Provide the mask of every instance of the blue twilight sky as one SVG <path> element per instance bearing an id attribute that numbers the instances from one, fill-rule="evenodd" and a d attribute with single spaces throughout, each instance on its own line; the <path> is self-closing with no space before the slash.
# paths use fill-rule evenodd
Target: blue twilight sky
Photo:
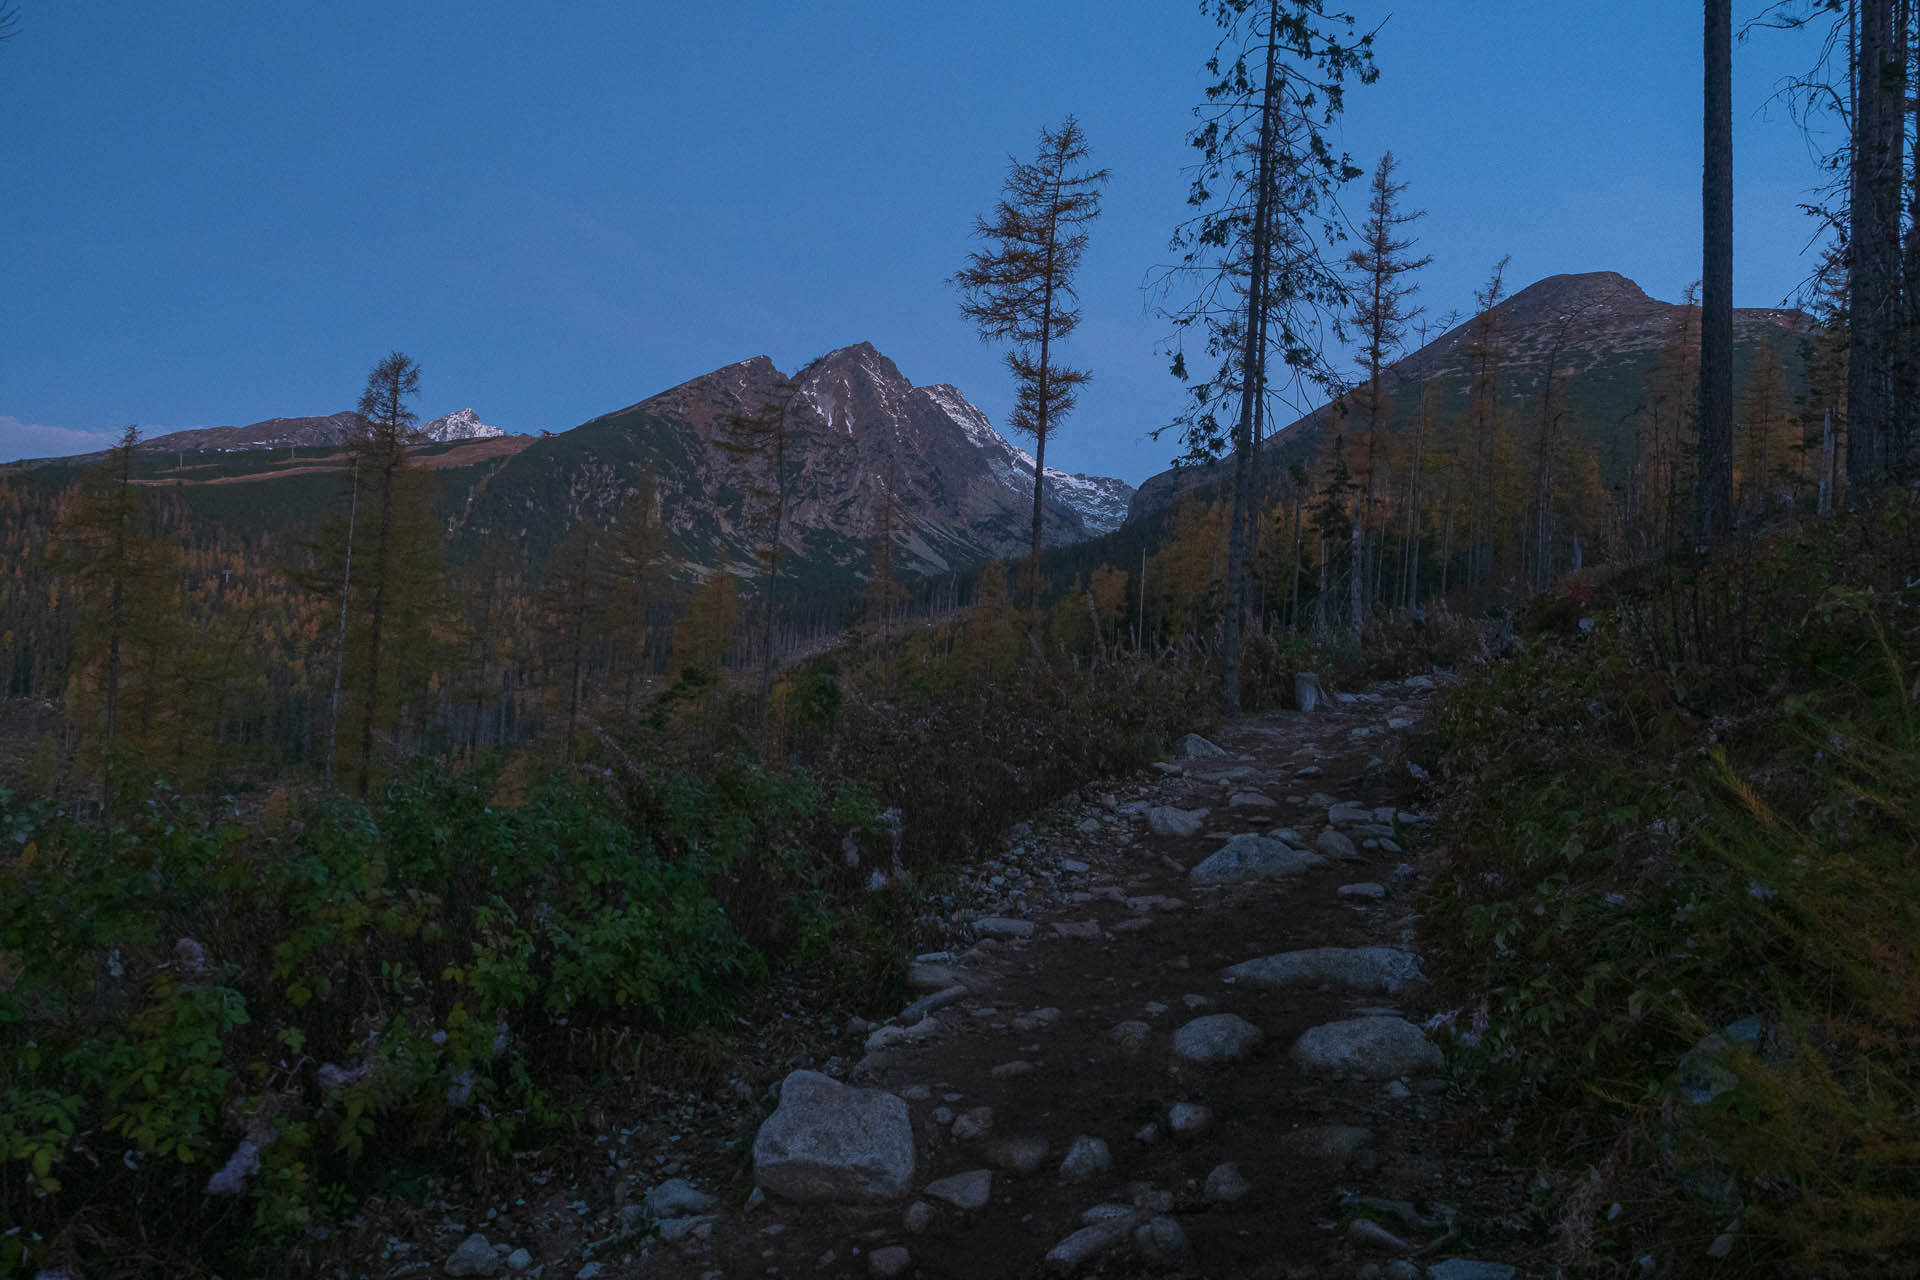
<path id="1" fill-rule="evenodd" d="M 1141 284 L 1185 210 L 1186 131 L 1215 34 L 1193 0 L 744 0 L 714 5 L 618 0 L 338 0 L 322 5 L 255 0 L 18 0 L 20 31 L 0 48 L 0 459 L 81 451 L 130 421 L 154 432 L 348 408 L 377 358 L 398 347 L 423 364 L 423 418 L 468 405 L 510 431 L 561 430 L 729 362 L 764 352 L 787 370 L 830 348 L 871 340 L 915 383 L 953 382 L 1000 423 L 1012 399 L 998 352 L 975 339 L 946 281 L 971 247 L 971 221 L 996 198 L 1009 154 L 1031 155 L 1039 128 L 1076 112 L 1113 179 L 1081 280 L 1086 317 L 1066 354 L 1096 376 L 1048 451 L 1051 464 L 1138 481 L 1167 464 L 1175 445 L 1146 438 L 1180 403 Z M 1362 22 L 1381 23 L 1378 85 L 1353 91 L 1341 139 L 1363 168 L 1392 148 L 1419 207 L 1430 311 L 1465 310 L 1492 262 L 1511 252 L 1514 288 L 1553 273 L 1615 269 L 1669 300 L 1698 276 L 1700 5 L 1675 0 L 1573 5 L 1521 0 L 1352 0 Z M 1737 303 L 1775 306 L 1807 272 L 1808 221 L 1794 208 L 1817 178 L 1805 141 L 1766 94 L 1811 55 L 1809 38 L 1762 33 L 1736 49 Z"/>

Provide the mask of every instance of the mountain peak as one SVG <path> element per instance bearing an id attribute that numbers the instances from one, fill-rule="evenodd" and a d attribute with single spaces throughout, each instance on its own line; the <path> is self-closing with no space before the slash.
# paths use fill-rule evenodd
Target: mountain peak
<path id="1" fill-rule="evenodd" d="M 891 359 L 877 349 L 871 342 L 862 341 L 830 351 L 802 370 L 801 378 L 817 379 L 835 373 L 846 374 L 857 370 L 873 381 L 901 384 L 900 390 L 908 389 L 911 385 Z"/>
<path id="2" fill-rule="evenodd" d="M 885 358 L 870 341 L 865 340 L 831 350 L 821 358 L 821 362 L 832 361 L 844 358 L 857 358 L 861 356 L 878 356 Z"/>
<path id="3" fill-rule="evenodd" d="M 1622 274 L 1610 271 L 1551 275 L 1530 285 L 1511 296 L 1503 305 L 1502 310 L 1523 313 L 1567 312 L 1589 308 L 1622 305 L 1633 308 L 1642 308 L 1658 304 L 1635 282 Z"/>
<path id="4" fill-rule="evenodd" d="M 507 434 L 506 430 L 483 423 L 474 409 L 469 407 L 456 410 L 417 427 L 410 434 L 414 439 L 426 442 L 441 443 L 459 440 L 502 437 Z"/>

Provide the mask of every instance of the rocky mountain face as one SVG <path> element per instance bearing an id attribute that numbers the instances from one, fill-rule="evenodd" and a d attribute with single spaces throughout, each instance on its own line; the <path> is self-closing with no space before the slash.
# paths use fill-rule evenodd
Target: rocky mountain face
<path id="1" fill-rule="evenodd" d="M 1499 375 L 1501 411 L 1521 421 L 1538 401 L 1550 366 L 1566 378 L 1567 404 L 1598 450 L 1604 466 L 1619 462 L 1630 438 L 1632 414 L 1645 399 L 1647 378 L 1682 306 L 1653 299 L 1632 280 L 1611 271 L 1547 277 L 1510 296 L 1493 309 L 1504 354 Z M 1436 379 L 1443 385 L 1442 412 L 1459 412 L 1468 404 L 1473 321 L 1468 320 L 1394 363 L 1386 372 L 1386 388 L 1393 397 L 1395 422 L 1411 421 L 1427 384 Z M 1743 379 L 1762 345 L 1777 349 L 1796 385 L 1800 375 L 1799 339 L 1810 330 L 1806 314 L 1784 309 L 1736 309 L 1734 319 L 1736 381 Z M 1211 468 L 1164 471 L 1146 480 L 1132 498 L 1128 519 L 1137 519 L 1192 490 L 1215 484 L 1220 474 Z M 1271 436 L 1263 447 L 1290 461 L 1311 451 L 1319 433 L 1335 420 L 1331 406 L 1320 408 Z"/>
<path id="2" fill-rule="evenodd" d="M 504 429 L 483 423 L 473 408 L 462 408 L 417 427 L 409 435 L 414 440 L 431 443 L 446 443 L 463 440 L 495 438 L 508 434 Z"/>
<path id="3" fill-rule="evenodd" d="M 846 582 L 864 572 L 867 547 L 879 526 L 890 485 L 899 515 L 896 548 L 901 571 L 931 573 L 1019 555 L 1027 548 L 1034 460 L 1007 442 L 956 388 L 943 384 L 916 387 L 872 344 L 861 343 L 831 352 L 786 380 L 765 355 L 730 365 L 530 446 L 500 468 L 463 523 L 462 537 L 514 539 L 539 558 L 579 519 L 615 520 L 640 491 L 649 470 L 659 491 L 659 510 L 681 560 L 700 565 L 750 565 L 758 538 L 749 492 L 770 482 L 767 462 L 722 447 L 737 435 L 730 420 L 779 402 L 785 405 L 788 564 L 803 581 Z M 1119 480 L 1064 475 L 1050 468 L 1043 537 L 1049 546 L 1078 541 L 1118 527 L 1132 490 Z"/>

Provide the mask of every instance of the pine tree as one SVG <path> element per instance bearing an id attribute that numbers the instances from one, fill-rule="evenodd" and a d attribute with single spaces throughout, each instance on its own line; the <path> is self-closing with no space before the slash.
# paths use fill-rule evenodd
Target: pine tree
<path id="1" fill-rule="evenodd" d="M 1399 205 L 1407 184 L 1394 182 L 1395 159 L 1390 151 L 1383 155 L 1372 180 L 1366 221 L 1361 230 L 1361 243 L 1347 259 L 1357 278 L 1353 321 L 1362 343 L 1358 361 L 1367 378 L 1360 392 L 1366 423 L 1365 450 L 1360 479 L 1361 493 L 1351 516 L 1350 536 L 1356 569 L 1350 584 L 1350 639 L 1358 645 L 1372 592 L 1364 574 L 1365 547 L 1375 503 L 1381 428 L 1390 411 L 1383 380 L 1384 369 L 1404 342 L 1408 326 L 1422 311 L 1406 303 L 1419 286 L 1403 278 L 1431 264 L 1431 256 L 1411 257 L 1416 240 L 1399 232 L 1425 216 L 1424 210 L 1405 211 Z"/>
<path id="2" fill-rule="evenodd" d="M 375 365 L 359 401 L 359 421 L 347 447 L 352 458 L 348 518 L 332 525 L 312 548 L 317 562 L 312 570 L 294 576 L 308 591 L 341 601 L 341 643 L 336 658 L 336 688 L 343 672 L 355 685 L 357 729 L 356 784 L 362 796 L 372 787 L 375 731 L 395 723 L 408 702 L 427 692 L 438 638 L 434 630 L 440 607 L 440 531 L 430 512 L 426 478 L 412 469 L 407 434 L 416 417 L 407 402 L 418 393 L 419 366 L 396 351 Z M 335 711 L 330 712 L 329 745 L 335 743 Z"/>
<path id="3" fill-rule="evenodd" d="M 1168 314 L 1180 332 L 1197 329 L 1206 355 L 1220 364 L 1212 376 L 1189 384 L 1190 403 L 1179 424 L 1190 460 L 1211 461 L 1230 451 L 1233 459 L 1223 635 L 1224 695 L 1229 715 L 1241 711 L 1240 645 L 1257 490 L 1255 434 L 1269 386 L 1269 343 L 1287 377 L 1329 387 L 1338 384 L 1322 353 L 1323 338 L 1346 302 L 1344 284 L 1321 250 L 1339 237 L 1336 193 L 1360 171 L 1327 143 L 1327 133 L 1343 107 L 1346 80 L 1372 81 L 1371 34 L 1355 37 L 1350 15 L 1327 12 L 1321 0 L 1203 0 L 1201 8 L 1223 32 L 1209 64 L 1208 103 L 1188 140 L 1198 153 L 1188 203 L 1201 212 L 1175 232 L 1179 263 L 1162 274 L 1162 289 L 1186 286 L 1192 300 Z M 1174 375 L 1188 382 L 1185 348 L 1175 349 Z"/>
<path id="4" fill-rule="evenodd" d="M 1108 171 L 1085 168 L 1092 151 L 1076 119 L 1070 114 L 1059 129 L 1042 129 L 1036 160 L 1030 164 L 1013 160 L 993 217 L 976 219 L 975 235 L 990 245 L 971 254 L 952 282 L 961 291 L 961 313 L 976 325 L 983 340 L 1013 343 L 1005 359 L 1015 379 L 1016 402 L 1008 425 L 1034 439 L 1035 473 L 1028 565 L 1029 605 L 1037 602 L 1043 523 L 1046 449 L 1054 430 L 1075 404 L 1078 389 L 1090 380 L 1091 373 L 1061 364 L 1055 346 L 1073 332 L 1080 318 L 1075 280 L 1089 240 L 1085 227 L 1097 218 Z"/>

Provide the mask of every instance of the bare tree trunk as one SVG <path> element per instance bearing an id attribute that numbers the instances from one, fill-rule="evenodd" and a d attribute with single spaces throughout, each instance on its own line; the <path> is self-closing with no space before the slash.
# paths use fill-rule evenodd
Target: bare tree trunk
<path id="1" fill-rule="evenodd" d="M 1899 198 L 1902 178 L 1904 49 L 1899 49 L 1894 0 L 1860 0 L 1852 163 L 1849 313 L 1851 344 L 1848 372 L 1847 465 L 1850 493 L 1866 497 L 1888 484 L 1894 393 L 1892 370 L 1899 301 L 1900 229 Z"/>
<path id="2" fill-rule="evenodd" d="M 1226 612 L 1223 633 L 1224 692 L 1227 715 L 1239 716 L 1242 706 L 1240 677 L 1241 615 L 1245 605 L 1247 541 L 1242 513 L 1253 496 L 1252 427 L 1260 366 L 1259 353 L 1265 342 L 1266 306 L 1265 287 L 1270 245 L 1273 175 L 1275 74 L 1279 33 L 1278 0 L 1270 0 L 1256 178 L 1257 188 L 1246 326 L 1242 359 L 1241 406 L 1234 439 L 1233 513 L 1230 519 Z"/>
<path id="3" fill-rule="evenodd" d="M 1731 66 L 1731 0 L 1705 0 L 1702 338 L 1700 374 L 1699 475 L 1695 496 L 1696 537 L 1705 543 L 1726 535 L 1731 519 L 1733 404 L 1733 208 Z"/>

